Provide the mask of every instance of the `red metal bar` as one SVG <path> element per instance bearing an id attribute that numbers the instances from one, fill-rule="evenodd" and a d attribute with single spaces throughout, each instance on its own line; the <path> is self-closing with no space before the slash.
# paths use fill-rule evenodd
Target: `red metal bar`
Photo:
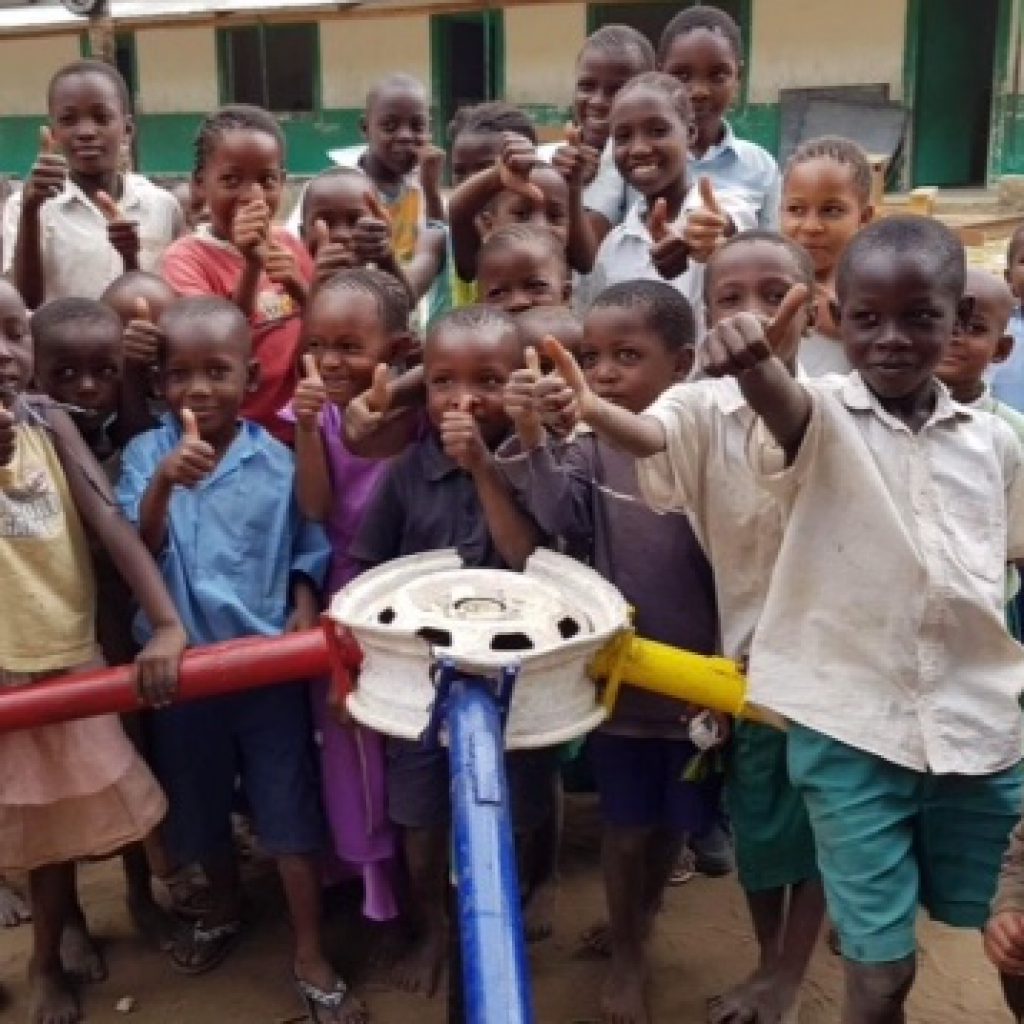
<path id="1" fill-rule="evenodd" d="M 325 619 L 321 628 L 272 638 L 247 638 L 187 651 L 182 662 L 176 703 L 281 683 L 317 678 L 333 672 L 339 692 L 346 693 L 351 689 L 349 671 L 359 650 L 352 639 L 336 639 L 334 624 Z M 22 687 L 0 689 L 0 733 L 108 713 L 136 711 L 140 708 L 130 665 L 61 676 Z"/>

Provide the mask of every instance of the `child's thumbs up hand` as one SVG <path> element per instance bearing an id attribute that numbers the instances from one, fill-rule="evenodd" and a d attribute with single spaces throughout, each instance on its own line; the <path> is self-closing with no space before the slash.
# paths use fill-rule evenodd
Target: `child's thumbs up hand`
<path id="1" fill-rule="evenodd" d="M 314 257 L 314 286 L 321 284 L 339 271 L 350 269 L 358 265 L 352 248 L 343 243 L 331 241 L 329 228 L 325 220 L 318 219 L 314 224 L 311 253 Z"/>
<path id="2" fill-rule="evenodd" d="M 16 444 L 15 425 L 15 417 L 12 411 L 7 407 L 6 400 L 0 395 L 0 467 L 7 467 L 14 457 Z"/>
<path id="3" fill-rule="evenodd" d="M 692 258 L 699 262 L 706 262 L 716 250 L 735 229 L 731 219 L 718 202 L 711 180 L 706 176 L 701 176 L 698 182 L 698 188 L 702 203 L 700 207 L 689 212 L 683 230 L 683 236 L 689 247 Z"/>
<path id="4" fill-rule="evenodd" d="M 805 284 L 795 284 L 788 291 L 772 320 L 768 321 L 751 313 L 741 313 L 723 320 L 710 330 L 705 340 L 706 352 L 705 370 L 709 376 L 738 376 L 757 367 L 785 349 L 800 310 L 807 305 L 809 291 Z"/>
<path id="5" fill-rule="evenodd" d="M 320 374 L 315 357 L 307 351 L 302 358 L 302 374 L 293 397 L 292 407 L 299 429 L 308 433 L 312 433 L 318 430 L 320 412 L 328 401 L 327 391 Z"/>
<path id="6" fill-rule="evenodd" d="M 390 215 L 373 190 L 366 192 L 365 202 L 368 214 L 359 218 L 353 233 L 353 247 L 356 264 L 385 266 L 393 262 L 393 251 L 391 235 L 391 220 Z"/>
<path id="7" fill-rule="evenodd" d="M 553 433 L 563 436 L 569 433 L 581 420 L 585 421 L 592 410 L 596 399 L 581 369 L 572 354 L 554 337 L 549 336 L 542 342 L 542 349 L 553 365 L 554 370 L 539 382 L 537 392 L 540 413 L 545 424 Z"/>
<path id="8" fill-rule="evenodd" d="M 556 150 L 552 159 L 552 165 L 566 181 L 570 189 L 581 190 L 592 182 L 597 172 L 600 155 L 598 151 L 584 142 L 581 128 L 570 122 L 565 127 L 565 144 Z"/>
<path id="9" fill-rule="evenodd" d="M 504 132 L 502 148 L 498 158 L 499 175 L 503 188 L 521 195 L 535 203 L 543 203 L 544 195 L 541 189 L 530 181 L 530 173 L 538 161 L 534 145 L 527 139 L 515 133 Z"/>
<path id="10" fill-rule="evenodd" d="M 61 194 L 66 184 L 68 173 L 68 166 L 66 158 L 58 152 L 51 129 L 45 125 L 40 128 L 39 137 L 40 144 L 36 161 L 31 170 L 24 186 L 22 202 L 25 208 L 36 212 L 45 201 Z"/>
<path id="11" fill-rule="evenodd" d="M 418 151 L 420 187 L 428 193 L 440 191 L 442 174 L 446 157 L 445 151 L 429 142 L 425 142 Z"/>
<path id="12" fill-rule="evenodd" d="M 388 365 L 380 362 L 375 368 L 373 373 L 371 387 L 366 397 L 367 405 L 370 411 L 381 415 L 388 411 L 390 404 L 389 382 L 390 374 Z"/>
<path id="13" fill-rule="evenodd" d="M 351 400 L 345 408 L 345 438 L 350 445 L 357 446 L 375 433 L 380 426 L 391 403 L 389 384 L 389 366 L 381 362 L 374 369 L 371 388 Z"/>
<path id="14" fill-rule="evenodd" d="M 527 451 L 544 444 L 544 425 L 540 416 L 537 389 L 542 375 L 538 354 L 532 346 L 525 350 L 525 368 L 513 371 L 505 387 L 504 396 L 504 405 L 506 413 L 514 424 L 522 448 Z"/>
<path id="15" fill-rule="evenodd" d="M 652 263 L 660 276 L 667 280 L 672 280 L 684 273 L 689 265 L 690 249 L 678 227 L 669 221 L 667 202 L 662 198 L 658 198 L 652 207 L 648 219 L 648 229 L 652 239 L 651 252 Z"/>
<path id="16" fill-rule="evenodd" d="M 107 223 L 107 234 L 111 245 L 122 257 L 125 271 L 137 270 L 139 266 L 139 255 L 141 246 L 138 223 L 125 218 L 117 204 L 109 194 L 103 191 L 97 191 L 94 197 L 95 204 Z"/>
<path id="17" fill-rule="evenodd" d="M 248 200 L 237 207 L 232 223 L 231 238 L 232 243 L 249 263 L 264 266 L 266 259 L 266 251 L 270 238 L 270 213 L 269 208 L 264 200 L 262 188 L 257 185 L 252 191 Z"/>
<path id="18" fill-rule="evenodd" d="M 271 240 L 263 249 L 263 262 L 264 270 L 271 282 L 285 289 L 299 307 L 303 307 L 307 300 L 307 288 L 295 254 L 284 244 L 276 240 Z"/>
<path id="19" fill-rule="evenodd" d="M 188 488 L 195 487 L 211 474 L 216 467 L 216 453 L 212 446 L 202 439 L 196 418 L 192 410 L 186 407 L 181 410 L 182 439 L 179 446 L 164 459 L 158 471 L 168 483 Z"/>
<path id="20" fill-rule="evenodd" d="M 153 322 L 149 304 L 145 298 L 139 297 L 134 302 L 134 317 L 126 326 L 123 336 L 123 350 L 125 361 L 136 366 L 148 368 L 153 366 L 158 362 L 160 346 L 163 341 L 163 334 Z"/>
<path id="21" fill-rule="evenodd" d="M 491 455 L 484 442 L 473 412 L 475 401 L 472 395 L 467 394 L 461 398 L 456 409 L 449 409 L 443 414 L 440 429 L 440 436 L 443 449 L 450 459 L 470 474 L 476 473 L 489 463 Z"/>

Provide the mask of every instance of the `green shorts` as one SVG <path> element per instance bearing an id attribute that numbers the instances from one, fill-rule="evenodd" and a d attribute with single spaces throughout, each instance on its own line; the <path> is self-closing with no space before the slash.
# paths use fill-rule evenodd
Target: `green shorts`
<path id="1" fill-rule="evenodd" d="M 726 800 L 734 831 L 739 881 L 747 892 L 757 892 L 784 887 L 818 877 L 814 840 L 803 799 L 790 783 L 787 762 L 787 734 L 768 726 L 737 720 L 726 777 Z"/>
<path id="2" fill-rule="evenodd" d="M 830 915 L 838 931 L 844 957 L 862 963 L 885 963 L 911 956 L 916 950 L 915 921 L 919 902 L 937 920 L 958 927 L 981 928 L 987 920 L 1009 834 L 1019 818 L 1022 792 L 1021 765 L 986 776 L 936 775 L 905 768 L 796 724 L 789 730 L 789 776 L 804 797 L 815 837 Z"/>

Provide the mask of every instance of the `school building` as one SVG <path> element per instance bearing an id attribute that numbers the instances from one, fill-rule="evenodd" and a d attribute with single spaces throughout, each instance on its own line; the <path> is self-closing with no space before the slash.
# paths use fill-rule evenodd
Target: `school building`
<path id="1" fill-rule="evenodd" d="M 112 0 L 117 60 L 130 86 L 139 132 L 137 159 L 144 173 L 181 175 L 191 169 L 193 135 L 200 116 L 228 100 L 261 103 L 278 113 L 289 140 L 289 164 L 296 173 L 313 173 L 327 164 L 327 150 L 358 142 L 361 105 L 370 82 L 388 70 L 403 70 L 431 83 L 437 133 L 460 103 L 500 96 L 529 110 L 551 138 L 569 113 L 575 55 L 588 32 L 604 23 L 628 22 L 657 38 L 661 28 L 688 0 L 607 3 L 378 0 Z M 978 185 L 1024 169 L 1024 124 L 1021 62 L 1024 0 L 717 0 L 743 27 L 746 66 L 742 94 L 732 117 L 738 133 L 784 155 L 797 138 L 832 131 L 858 137 L 870 150 L 893 153 L 893 185 Z M 23 174 L 33 161 L 48 77 L 58 66 L 90 51 L 85 21 L 66 11 L 58 0 L 0 0 L 0 173 Z"/>

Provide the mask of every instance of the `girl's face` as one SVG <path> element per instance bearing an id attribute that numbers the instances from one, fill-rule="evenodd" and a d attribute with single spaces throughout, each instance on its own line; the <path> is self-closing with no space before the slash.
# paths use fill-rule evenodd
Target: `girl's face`
<path id="1" fill-rule="evenodd" d="M 580 127 L 585 144 L 600 150 L 604 148 L 609 136 L 611 107 L 616 95 L 625 83 L 646 69 L 638 54 L 631 54 L 628 50 L 614 55 L 601 48 L 585 46 L 577 63 L 573 109 L 575 122 Z"/>
<path id="2" fill-rule="evenodd" d="M 395 354 L 393 341 L 385 330 L 378 304 L 372 296 L 362 291 L 327 288 L 315 296 L 305 319 L 304 330 L 305 350 L 313 355 L 330 400 L 342 409 L 354 398 L 370 388 L 375 367 L 381 363 L 390 363 Z"/>
<path id="3" fill-rule="evenodd" d="M 104 75 L 88 71 L 60 77 L 51 92 L 49 113 L 54 139 L 67 159 L 72 176 L 79 179 L 98 179 L 118 171 L 122 146 L 132 133 L 132 121 L 123 108 L 120 94 L 114 83 Z"/>
<path id="4" fill-rule="evenodd" d="M 833 275 L 843 249 L 862 226 L 870 220 L 873 211 L 854 185 L 852 169 L 826 156 L 794 164 L 789 170 L 784 180 L 781 215 L 781 229 L 783 234 L 797 242 L 811 255 L 818 280 L 829 281 Z"/>
<path id="5" fill-rule="evenodd" d="M 697 143 L 702 152 L 721 138 L 723 117 L 734 101 L 739 87 L 741 66 L 727 38 L 719 33 L 700 28 L 692 30 L 676 37 L 669 46 L 660 70 L 678 79 L 687 90 L 693 110 L 693 116 L 697 131 Z"/>
<path id="6" fill-rule="evenodd" d="M 656 89 L 643 87 L 630 89 L 616 98 L 611 115 L 613 153 L 615 162 L 622 177 L 650 201 L 663 196 L 671 201 L 675 199 L 681 201 L 686 191 L 686 164 L 691 128 L 672 101 L 671 97 Z"/>
<path id="7" fill-rule="evenodd" d="M 17 291 L 8 283 L 0 281 L 0 403 L 9 408 L 15 397 L 24 391 L 32 377 L 34 367 L 32 342 L 29 328 L 27 311 Z"/>
<path id="8" fill-rule="evenodd" d="M 285 177 L 282 153 L 277 139 L 269 133 L 254 129 L 240 128 L 223 131 L 216 138 L 204 168 L 196 178 L 197 186 L 207 206 L 214 235 L 229 239 L 235 215 L 239 206 L 262 198 L 274 217 L 280 204 Z"/>

